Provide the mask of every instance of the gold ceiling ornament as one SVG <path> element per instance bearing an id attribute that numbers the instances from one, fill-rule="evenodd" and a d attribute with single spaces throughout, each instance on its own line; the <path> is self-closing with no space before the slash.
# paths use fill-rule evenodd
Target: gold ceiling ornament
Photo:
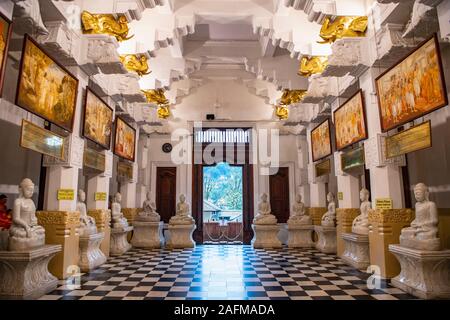
<path id="1" fill-rule="evenodd" d="M 332 43 L 339 39 L 349 37 L 364 37 L 368 26 L 368 16 L 337 16 L 332 23 L 330 17 L 327 17 L 324 22 L 320 31 L 320 37 L 325 41 L 318 41 L 318 43 L 324 44 L 328 43 Z"/>
<path id="2" fill-rule="evenodd" d="M 324 71 L 328 64 L 328 57 L 326 56 L 303 56 L 300 62 L 300 66 L 299 70 L 298 75 L 306 77 L 309 77 L 314 74 L 320 74 Z"/>
<path id="3" fill-rule="evenodd" d="M 148 103 L 153 103 L 159 105 L 167 105 L 169 104 L 169 100 L 165 97 L 164 90 L 162 89 L 152 89 L 148 90 L 141 90 L 143 94 L 144 94 L 146 98 Z"/>
<path id="4" fill-rule="evenodd" d="M 275 107 L 275 113 L 277 117 L 281 120 L 287 120 L 289 116 L 289 111 L 287 107 L 286 106 L 278 105 L 276 106 Z"/>
<path id="5" fill-rule="evenodd" d="M 293 90 L 285 89 L 282 96 L 280 100 L 280 105 L 289 106 L 287 105 L 295 104 L 301 102 L 306 95 L 307 94 L 307 90 Z"/>
<path id="6" fill-rule="evenodd" d="M 149 71 L 148 59 L 146 55 L 142 54 L 128 54 L 126 55 L 120 55 L 120 59 L 122 63 L 128 71 L 134 72 L 141 76 L 141 77 L 147 75 L 151 73 L 151 71 Z"/>
<path id="7" fill-rule="evenodd" d="M 167 119 L 171 114 L 169 107 L 169 105 L 159 105 L 157 110 L 158 118 L 163 119 Z"/>
<path id="8" fill-rule="evenodd" d="M 112 14 L 93 14 L 87 11 L 83 11 L 81 15 L 83 34 L 105 34 L 113 36 L 120 42 L 125 41 L 131 39 L 134 35 L 128 38 L 129 29 L 128 22 L 127 18 L 123 15 L 118 16 L 117 18 Z"/>

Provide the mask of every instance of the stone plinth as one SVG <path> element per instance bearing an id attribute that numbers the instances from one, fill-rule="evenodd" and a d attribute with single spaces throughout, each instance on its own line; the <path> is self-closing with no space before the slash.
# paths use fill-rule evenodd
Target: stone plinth
<path id="1" fill-rule="evenodd" d="M 342 258 L 344 253 L 345 247 L 344 241 L 342 235 L 346 233 L 352 233 L 352 224 L 355 218 L 360 215 L 360 209 L 350 208 L 336 208 L 336 218 L 337 224 L 336 228 L 337 234 L 337 256 Z"/>
<path id="2" fill-rule="evenodd" d="M 62 249 L 49 263 L 49 271 L 59 279 L 65 279 L 71 275 L 70 270 L 73 265 L 78 265 L 79 255 L 79 236 L 80 214 L 79 212 L 58 211 L 40 211 L 36 214 L 39 224 L 45 228 L 45 243 L 50 244 L 61 245 Z"/>
<path id="3" fill-rule="evenodd" d="M 161 248 L 163 241 L 161 237 L 162 231 L 165 222 L 152 222 L 134 221 L 133 225 L 134 229 L 133 236 L 131 242 L 132 246 L 138 248 Z"/>
<path id="4" fill-rule="evenodd" d="M 140 208 L 122 208 L 122 212 L 124 216 L 127 220 L 130 226 L 131 226 L 134 224 L 135 218 L 138 214 L 140 212 L 144 209 Z M 135 230 L 133 230 L 133 232 L 128 234 L 127 238 L 128 242 L 131 242 Z"/>
<path id="5" fill-rule="evenodd" d="M 4 251 L 8 250 L 8 246 L 9 230 L 0 230 L 0 251 Z"/>
<path id="6" fill-rule="evenodd" d="M 342 233 L 342 239 L 344 243 L 344 251 L 342 257 L 343 260 L 348 264 L 359 270 L 366 271 L 370 263 L 369 243 L 369 239 L 368 235 L 362 235 L 354 233 Z"/>
<path id="7" fill-rule="evenodd" d="M 28 251 L 19 252 L 17 251 L 0 251 L 0 299 L 14 299 L 19 300 L 32 299 L 36 299 L 56 289 L 58 281 L 56 277 L 49 272 L 48 266 L 51 259 L 62 250 L 62 245 L 47 245 Z"/>
<path id="8" fill-rule="evenodd" d="M 315 245 L 313 241 L 313 237 L 314 225 L 308 225 L 288 224 L 288 231 L 289 235 L 288 240 L 288 247 L 293 248 L 314 248 Z"/>
<path id="9" fill-rule="evenodd" d="M 111 231 L 110 255 L 111 256 L 119 256 L 125 253 L 131 249 L 132 247 L 131 245 L 128 241 L 128 233 L 132 231 L 133 227 L 129 226 L 125 228 L 112 228 Z"/>
<path id="10" fill-rule="evenodd" d="M 315 226 L 320 226 L 323 215 L 327 212 L 327 208 L 325 207 L 311 207 L 306 209 L 307 214 L 311 217 L 312 221 L 312 224 Z M 318 239 L 317 232 L 316 234 L 314 231 L 313 236 L 314 241 L 317 241 Z"/>
<path id="11" fill-rule="evenodd" d="M 389 244 L 398 244 L 402 228 L 409 226 L 414 218 L 414 211 L 411 209 L 391 209 L 387 210 L 373 209 L 369 209 L 369 241 L 370 261 L 372 265 L 380 266 L 381 277 L 386 278 L 392 278 L 400 273 L 400 264 L 391 252 L 389 252 Z"/>
<path id="12" fill-rule="evenodd" d="M 105 236 L 105 233 L 97 233 L 92 235 L 80 237 L 80 249 L 79 266 L 82 272 L 88 272 L 95 269 L 105 263 L 107 259 L 103 252 L 100 250 L 100 246 Z"/>
<path id="13" fill-rule="evenodd" d="M 252 246 L 255 248 L 281 248 L 282 244 L 278 238 L 278 235 L 280 228 L 278 225 L 258 225 L 252 224 L 252 228 L 254 232 L 254 237 L 252 241 Z"/>
<path id="14" fill-rule="evenodd" d="M 96 223 L 97 229 L 99 233 L 104 233 L 104 237 L 100 245 L 100 249 L 107 258 L 110 254 L 110 246 L 111 230 L 110 223 L 111 219 L 111 215 L 110 210 L 105 210 L 99 209 L 97 210 L 89 210 L 88 215 L 94 218 Z"/>
<path id="15" fill-rule="evenodd" d="M 314 229 L 318 236 L 318 240 L 316 244 L 316 249 L 322 252 L 323 253 L 336 253 L 336 227 L 316 226 L 315 225 Z"/>
<path id="16" fill-rule="evenodd" d="M 196 224 L 174 225 L 169 224 L 168 229 L 169 235 L 169 239 L 167 243 L 167 248 L 195 248 L 195 243 L 192 237 L 193 233 L 196 228 Z"/>
<path id="17" fill-rule="evenodd" d="M 450 299 L 450 250 L 432 251 L 424 251 L 407 248 L 399 245 L 389 245 L 389 250 L 397 258 L 400 263 L 401 269 L 400 274 L 391 280 L 392 285 L 410 294 L 423 299 Z"/>

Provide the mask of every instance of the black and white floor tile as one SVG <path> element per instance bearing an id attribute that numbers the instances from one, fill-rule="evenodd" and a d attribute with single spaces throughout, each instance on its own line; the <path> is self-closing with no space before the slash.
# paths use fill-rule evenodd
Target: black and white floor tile
<path id="1" fill-rule="evenodd" d="M 295 249 L 268 250 L 254 249 L 250 246 L 228 245 L 199 245 L 195 249 L 175 250 L 160 249 L 150 250 L 140 250 L 134 249 L 120 257 L 110 259 L 100 268 L 88 274 L 82 274 L 79 288 L 74 289 L 70 283 L 62 280 L 56 290 L 42 297 L 43 300 L 227 300 L 391 300 L 413 299 L 414 298 L 382 280 L 380 289 L 368 289 L 367 282 L 369 274 L 361 272 L 350 267 L 334 255 L 324 254 L 315 250 Z"/>

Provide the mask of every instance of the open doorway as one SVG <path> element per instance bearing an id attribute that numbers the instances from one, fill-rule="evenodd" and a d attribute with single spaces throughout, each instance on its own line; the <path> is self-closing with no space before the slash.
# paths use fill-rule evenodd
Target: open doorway
<path id="1" fill-rule="evenodd" d="M 213 166 L 203 166 L 203 237 L 204 243 L 211 244 L 217 243 L 224 244 L 243 244 L 243 167 L 229 164 L 224 161 Z"/>

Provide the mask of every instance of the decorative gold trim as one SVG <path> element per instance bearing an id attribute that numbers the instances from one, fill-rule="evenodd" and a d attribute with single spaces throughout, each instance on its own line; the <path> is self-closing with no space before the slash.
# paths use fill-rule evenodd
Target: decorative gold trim
<path id="1" fill-rule="evenodd" d="M 331 21 L 330 17 L 326 18 L 322 26 L 319 34 L 323 41 L 318 41 L 318 43 L 324 44 L 328 43 L 332 43 L 339 39 L 345 38 L 360 37 L 364 37 L 368 26 L 368 16 L 338 16 Z"/>
<path id="2" fill-rule="evenodd" d="M 147 56 L 143 54 L 129 54 L 125 55 L 120 55 L 120 59 L 122 63 L 124 66 L 128 71 L 137 73 L 140 77 L 150 74 L 148 60 Z"/>
<path id="3" fill-rule="evenodd" d="M 336 216 L 338 224 L 348 225 L 349 224 L 351 226 L 355 218 L 360 215 L 360 209 L 356 208 L 337 208 L 336 211 Z"/>
<path id="4" fill-rule="evenodd" d="M 414 210 L 410 209 L 370 209 L 368 215 L 369 223 L 376 223 L 380 224 L 393 223 L 411 223 L 415 217 Z"/>
<path id="5" fill-rule="evenodd" d="M 78 227 L 80 224 L 80 213 L 76 211 L 38 211 L 36 214 L 39 224 L 43 226 L 58 225 L 67 226 L 65 227 L 69 228 L 73 226 Z"/>
<path id="6" fill-rule="evenodd" d="M 82 27 L 83 34 L 104 34 L 108 35 L 113 36 L 120 42 L 128 40 L 135 36 L 128 36 L 129 30 L 128 21 L 125 15 L 120 15 L 116 18 L 113 14 L 93 14 L 87 11 L 83 11 L 81 15 Z"/>
<path id="7" fill-rule="evenodd" d="M 328 64 L 328 57 L 326 56 L 303 56 L 300 62 L 300 66 L 299 68 L 298 75 L 305 77 L 309 77 L 313 75 L 314 74 L 319 74 L 323 73 Z"/>
<path id="8" fill-rule="evenodd" d="M 148 90 L 141 90 L 141 91 L 145 96 L 147 100 L 148 103 L 153 103 L 159 105 L 167 105 L 169 104 L 169 100 L 165 97 L 164 90 L 162 89 L 152 89 Z"/>
<path id="9" fill-rule="evenodd" d="M 287 106 L 293 104 L 300 103 L 306 95 L 307 94 L 307 90 L 293 90 L 285 89 L 280 100 L 279 104 L 283 106 Z"/>
<path id="10" fill-rule="evenodd" d="M 327 211 L 327 208 L 325 207 L 311 207 L 306 209 L 307 214 L 310 216 L 313 221 L 313 225 L 321 225 L 321 221 L 323 216 Z"/>
<path id="11" fill-rule="evenodd" d="M 287 107 L 285 106 L 275 106 L 275 113 L 277 117 L 281 120 L 287 120 L 289 117 L 289 111 Z"/>

